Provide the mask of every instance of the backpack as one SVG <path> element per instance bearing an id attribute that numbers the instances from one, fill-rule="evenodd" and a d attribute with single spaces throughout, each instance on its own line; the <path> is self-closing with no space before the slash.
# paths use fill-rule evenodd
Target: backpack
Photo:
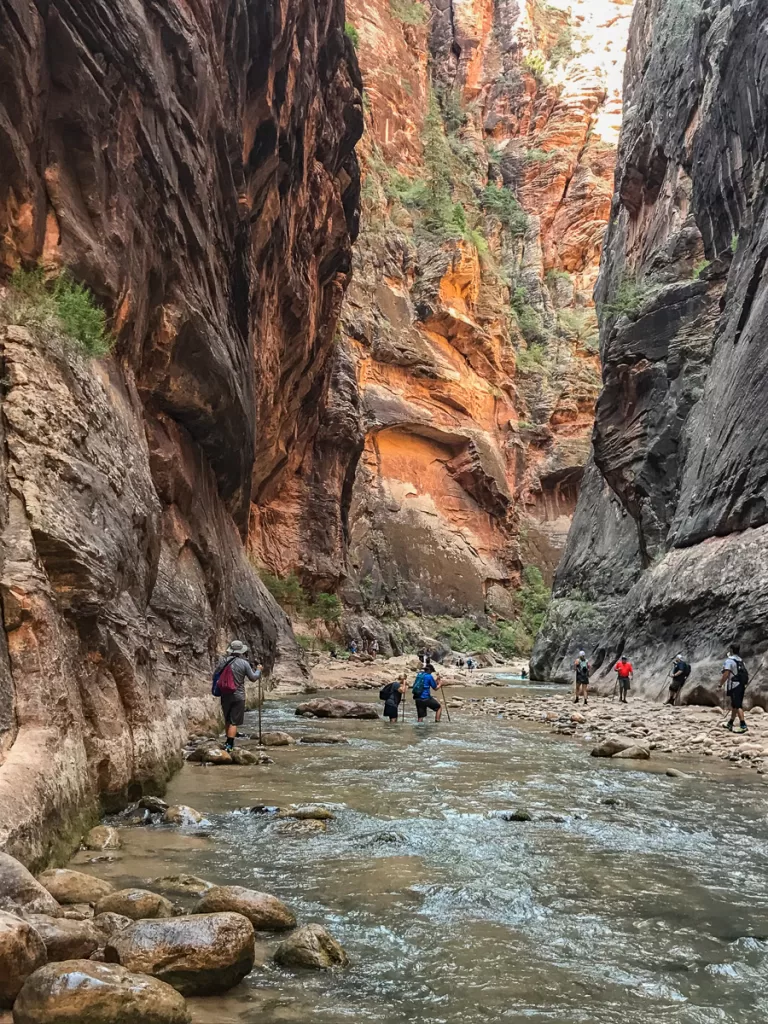
<path id="1" fill-rule="evenodd" d="M 383 701 L 387 701 L 391 694 L 392 687 L 394 684 L 390 683 L 382 687 L 379 692 L 379 699 Z"/>
<path id="2" fill-rule="evenodd" d="M 745 687 L 748 685 L 749 679 L 748 671 L 745 664 L 741 658 L 737 656 L 734 656 L 737 666 L 737 670 L 735 675 L 735 679 L 738 684 Z"/>
<path id="3" fill-rule="evenodd" d="M 691 666 L 685 661 L 679 662 L 681 674 L 684 681 L 688 678 L 691 672 Z"/>
<path id="4" fill-rule="evenodd" d="M 236 692 L 237 684 L 231 666 L 235 659 L 233 656 L 226 662 L 222 668 L 214 672 L 212 682 L 212 695 L 218 697 Z"/>
<path id="5" fill-rule="evenodd" d="M 589 682 L 589 663 L 585 661 L 582 664 L 581 660 L 577 660 L 575 667 L 576 675 L 576 681 L 581 684 Z"/>
<path id="6" fill-rule="evenodd" d="M 420 699 L 424 689 L 425 672 L 419 671 L 417 674 L 415 681 L 412 687 L 412 694 L 414 699 Z"/>

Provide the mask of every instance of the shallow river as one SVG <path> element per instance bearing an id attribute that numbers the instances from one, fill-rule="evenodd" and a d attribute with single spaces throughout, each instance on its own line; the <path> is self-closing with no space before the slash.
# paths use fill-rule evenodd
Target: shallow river
<path id="1" fill-rule="evenodd" d="M 122 861 L 90 869 L 125 884 L 182 871 L 273 892 L 291 905 L 302 921 L 322 921 L 347 949 L 353 964 L 347 971 L 293 974 L 269 962 L 270 943 L 260 946 L 259 966 L 243 984 L 221 999 L 191 1000 L 199 1024 L 398 1024 L 402 1022 L 539 1024 L 762 1022 L 768 1018 L 768 788 L 760 778 L 730 771 L 684 779 L 590 758 L 581 744 L 493 719 L 469 719 L 455 712 L 452 723 L 415 727 L 410 699 L 408 723 L 393 727 L 380 722 L 312 722 L 293 717 L 296 700 L 268 703 L 264 726 L 300 732 L 345 732 L 350 745 L 278 748 L 272 768 L 186 766 L 170 785 L 168 800 L 194 805 L 212 824 L 192 829 L 129 829 Z M 339 810 L 325 834 L 287 839 L 275 821 L 237 810 L 258 803 L 281 805 L 317 801 Z M 564 821 L 505 822 L 492 812 L 519 807 L 566 817 Z"/>

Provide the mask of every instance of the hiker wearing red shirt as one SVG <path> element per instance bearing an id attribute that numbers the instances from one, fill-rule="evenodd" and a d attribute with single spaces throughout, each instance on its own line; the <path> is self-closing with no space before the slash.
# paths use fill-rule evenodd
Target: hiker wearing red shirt
<path id="1" fill-rule="evenodd" d="M 620 701 L 626 703 L 627 701 L 627 694 L 629 690 L 633 675 L 633 668 L 631 662 L 622 655 L 615 665 L 615 669 L 617 673 L 617 679 L 619 691 Z"/>

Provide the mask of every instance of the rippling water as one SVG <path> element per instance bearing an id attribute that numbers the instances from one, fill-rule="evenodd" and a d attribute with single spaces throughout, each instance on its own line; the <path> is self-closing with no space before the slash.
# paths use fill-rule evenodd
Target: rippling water
<path id="1" fill-rule="evenodd" d="M 270 769 L 185 767 L 170 786 L 169 800 L 190 804 L 206 814 L 212 825 L 202 830 L 131 830 L 122 862 L 93 869 L 126 883 L 184 870 L 216 881 L 262 888 L 287 900 L 303 921 L 323 921 L 353 958 L 347 972 L 293 974 L 271 964 L 269 942 L 260 947 L 260 965 L 245 983 L 222 999 L 191 1001 L 199 1024 L 271 1024 L 312 1021 L 321 1024 L 394 1024 L 398 1022 L 539 1024 L 764 1022 L 768 1016 L 768 799 L 763 780 L 730 772 L 685 779 L 588 758 L 582 746 L 494 719 L 469 719 L 455 712 L 453 724 L 388 726 L 382 722 L 306 722 L 293 717 L 294 700 L 268 705 L 267 728 L 346 733 L 350 745 L 280 748 Z M 312 801 L 339 808 L 326 834 L 297 838 L 280 837 L 276 822 L 237 810 L 256 803 L 281 805 Z M 492 816 L 494 811 L 521 807 L 566 820 L 510 823 Z"/>

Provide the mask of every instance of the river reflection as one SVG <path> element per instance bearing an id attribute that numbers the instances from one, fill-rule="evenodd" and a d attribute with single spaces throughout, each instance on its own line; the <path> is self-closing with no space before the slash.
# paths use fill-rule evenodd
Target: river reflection
<path id="1" fill-rule="evenodd" d="M 454 712 L 453 722 L 417 727 L 412 720 L 394 727 L 381 722 L 307 722 L 292 716 L 296 700 L 268 703 L 267 726 L 294 732 L 344 732 L 349 745 L 278 748 L 271 768 L 186 766 L 171 784 L 168 798 L 204 811 L 210 823 L 194 829 L 129 829 L 120 861 L 88 867 L 122 885 L 182 872 L 270 891 L 290 904 L 302 921 L 323 921 L 346 948 L 353 962 L 348 972 L 288 973 L 270 962 L 271 941 L 260 944 L 258 967 L 243 984 L 219 1000 L 190 1000 L 196 1024 L 280 1024 L 290 1022 L 397 1024 L 401 1022 L 540 1024 L 758 1023 L 768 1018 L 767 790 L 761 779 L 727 771 L 683 779 L 589 758 L 581 745 L 491 718 L 473 720 Z M 240 811 L 244 806 L 312 801 L 338 808 L 338 817 L 323 835 L 285 837 L 274 820 Z M 492 812 L 517 807 L 560 820 L 507 823 Z"/>

